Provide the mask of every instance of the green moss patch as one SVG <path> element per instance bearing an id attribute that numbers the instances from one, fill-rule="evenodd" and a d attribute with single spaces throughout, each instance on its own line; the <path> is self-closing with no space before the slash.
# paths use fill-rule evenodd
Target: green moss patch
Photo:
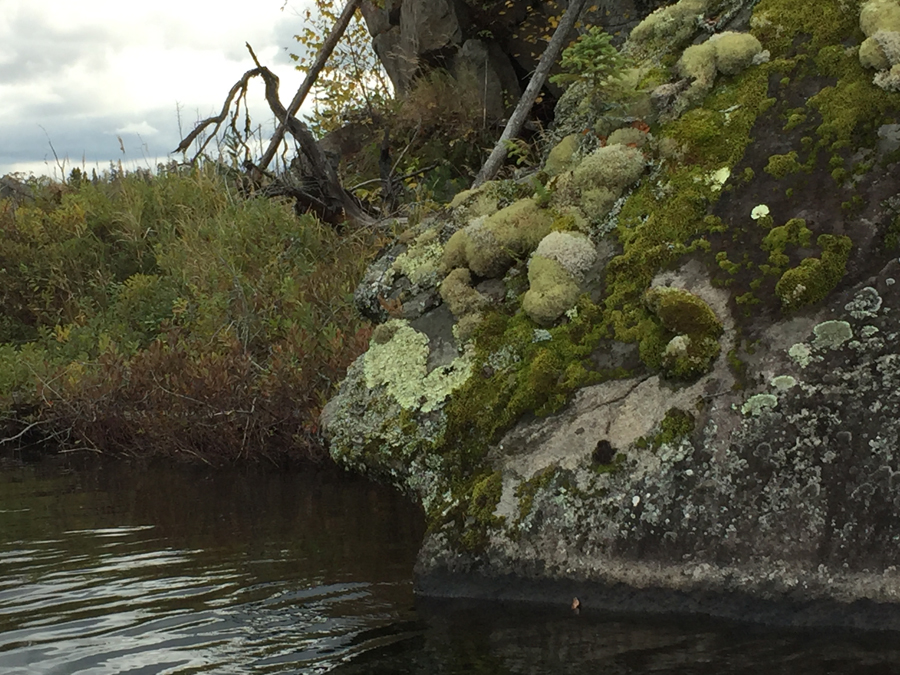
<path id="1" fill-rule="evenodd" d="M 693 413 L 674 407 L 668 410 L 659 425 L 657 433 L 648 438 L 640 437 L 636 443 L 639 448 L 648 448 L 655 451 L 665 444 L 673 444 L 691 435 L 695 429 L 696 421 Z"/>
<path id="2" fill-rule="evenodd" d="M 842 279 L 846 271 L 846 265 L 852 246 L 851 238 L 844 236 L 820 235 L 816 242 L 823 251 L 819 258 L 807 258 L 801 261 L 799 265 L 786 271 L 776 285 L 775 292 L 786 308 L 795 308 L 820 301 L 832 291 Z"/>
<path id="3" fill-rule="evenodd" d="M 441 264 L 445 270 L 462 267 L 467 267 L 481 277 L 501 277 L 515 260 L 527 256 L 551 230 L 554 218 L 550 211 L 541 207 L 535 200 L 530 198 L 520 200 L 486 218 L 477 220 L 455 233 L 446 244 Z"/>
<path id="4" fill-rule="evenodd" d="M 722 324 L 708 305 L 701 299 L 682 289 L 667 287 L 656 287 L 649 290 L 645 295 L 645 302 L 658 321 L 658 327 L 647 321 L 645 328 L 646 332 L 640 346 L 642 359 L 649 365 L 661 369 L 667 376 L 684 379 L 695 377 L 706 373 L 720 351 L 718 339 L 723 330 Z"/>

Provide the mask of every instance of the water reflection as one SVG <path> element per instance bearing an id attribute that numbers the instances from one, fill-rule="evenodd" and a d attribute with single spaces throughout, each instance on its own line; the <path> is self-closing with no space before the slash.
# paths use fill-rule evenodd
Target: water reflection
<path id="1" fill-rule="evenodd" d="M 414 599 L 410 573 L 423 530 L 422 514 L 392 491 L 335 473 L 210 472 L 184 468 L 151 469 L 119 463 L 60 472 L 60 466 L 17 467 L 0 471 L 0 671 L 3 675 L 265 673 L 333 673 L 337 675 L 586 675 L 716 675 L 735 674 L 883 675 L 900 673 L 900 643 L 895 635 L 769 629 L 707 620 L 605 615 L 585 607 L 577 616 L 567 607 Z"/>
<path id="2" fill-rule="evenodd" d="M 391 491 L 331 473 L 205 472 L 182 468 L 149 470 L 118 463 L 59 476 L 58 468 L 30 467 L 7 470 L 0 479 L 0 668 L 3 674 L 64 673 L 223 673 L 316 671 L 330 668 L 366 648 L 356 637 L 364 631 L 405 621 L 414 614 L 410 573 L 422 530 L 422 515 Z"/>
<path id="3" fill-rule="evenodd" d="M 374 649 L 334 671 L 335 675 L 582 675 L 596 673 L 606 675 L 779 675 L 886 675 L 900 673 L 900 642 L 895 634 L 859 634 L 843 631 L 804 631 L 776 629 L 693 618 L 672 618 L 596 615 L 588 610 L 576 615 L 567 609 L 509 603 L 420 600 L 418 610 L 425 629 L 420 636 L 385 648 Z"/>

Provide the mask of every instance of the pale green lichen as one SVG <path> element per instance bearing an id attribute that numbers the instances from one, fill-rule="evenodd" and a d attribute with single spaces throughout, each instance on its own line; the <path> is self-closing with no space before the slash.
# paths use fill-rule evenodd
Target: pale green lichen
<path id="1" fill-rule="evenodd" d="M 777 407 L 778 401 L 776 396 L 769 394 L 756 394 L 750 398 L 742 405 L 741 410 L 744 415 L 748 414 L 756 416 L 773 409 Z"/>
<path id="2" fill-rule="evenodd" d="M 737 33 L 729 31 L 714 35 L 706 42 L 688 47 L 683 53 L 677 65 L 679 73 L 684 77 L 692 80 L 690 87 L 680 97 L 675 107 L 677 113 L 697 103 L 713 88 L 717 73 L 730 76 L 736 75 L 754 63 L 755 58 L 763 51 L 760 41 L 749 33 Z"/>
<path id="3" fill-rule="evenodd" d="M 449 205 L 458 221 L 467 222 L 472 219 L 491 215 L 498 210 L 498 200 L 495 189 L 497 183 L 490 181 L 475 189 L 462 191 L 455 196 Z"/>
<path id="4" fill-rule="evenodd" d="M 878 70 L 886 70 L 900 63 L 900 32 L 880 30 L 864 40 L 859 49 L 859 61 L 863 67 Z"/>
<path id="5" fill-rule="evenodd" d="M 543 238 L 529 262 L 528 275 L 530 287 L 523 298 L 522 307 L 531 319 L 542 325 L 551 325 L 565 313 L 573 308 L 580 292 L 580 283 L 586 273 L 596 261 L 596 250 L 588 237 L 577 232 L 555 231 Z"/>
<path id="6" fill-rule="evenodd" d="M 883 300 L 874 287 L 865 287 L 858 292 L 851 301 L 845 304 L 844 308 L 854 319 L 868 319 L 876 317 L 883 304 Z"/>
<path id="7" fill-rule="evenodd" d="M 628 146 L 643 147 L 648 140 L 648 136 L 645 132 L 633 127 L 623 127 L 612 132 L 607 139 L 607 145 L 615 145 L 619 144 Z"/>
<path id="8" fill-rule="evenodd" d="M 813 344 L 816 348 L 835 349 L 841 347 L 844 343 L 853 338 L 853 332 L 849 322 L 838 320 L 832 320 L 823 322 L 815 326 L 813 330 L 815 337 Z"/>
<path id="9" fill-rule="evenodd" d="M 873 79 L 874 84 L 884 90 L 890 92 L 900 92 L 900 63 L 894 66 L 889 70 L 880 71 L 876 74 Z"/>
<path id="10" fill-rule="evenodd" d="M 764 217 L 769 216 L 770 212 L 769 207 L 764 204 L 760 204 L 752 209 L 750 216 L 752 220 L 759 220 Z"/>
<path id="11" fill-rule="evenodd" d="M 790 347 L 788 354 L 801 368 L 805 368 L 811 362 L 812 356 L 812 351 L 805 343 L 796 343 Z"/>
<path id="12" fill-rule="evenodd" d="M 531 319 L 543 326 L 552 325 L 564 312 L 574 306 L 580 291 L 577 281 L 559 262 L 536 254 L 529 262 L 528 277 L 530 285 L 522 300 L 522 308 Z"/>
<path id="13" fill-rule="evenodd" d="M 535 200 L 530 198 L 517 201 L 489 217 L 476 219 L 464 228 L 454 233 L 446 245 L 441 265 L 446 270 L 461 267 L 467 267 L 481 277 L 500 277 L 511 266 L 516 258 L 523 258 L 533 251 L 539 243 L 551 230 L 553 219 L 551 212 L 540 207 Z"/>
<path id="14" fill-rule="evenodd" d="M 708 42 L 714 46 L 716 51 L 716 67 L 719 72 L 725 75 L 736 75 L 754 63 L 755 57 L 762 52 L 762 46 L 759 40 L 751 34 L 726 31 L 712 36 Z"/>
<path id="15" fill-rule="evenodd" d="M 558 232 L 552 232 L 542 239 L 534 254 L 557 261 L 577 280 L 581 280 L 595 262 L 597 257 L 595 248 L 588 237 L 582 234 L 574 232 Z"/>
<path id="16" fill-rule="evenodd" d="M 730 177 L 731 175 L 731 170 L 729 167 L 725 166 L 711 173 L 706 176 L 706 182 L 714 192 L 720 191 Z"/>
<path id="17" fill-rule="evenodd" d="M 447 305 L 453 315 L 458 318 L 484 309 L 488 303 L 488 299 L 471 285 L 471 272 L 465 268 L 458 268 L 451 271 L 440 285 L 440 294 L 442 299 Z"/>
<path id="18" fill-rule="evenodd" d="M 613 206 L 624 190 L 638 179 L 644 170 L 647 161 L 639 149 L 619 144 L 602 147 L 584 158 L 575 169 L 559 177 L 554 195 L 554 204 L 561 207 L 579 207 L 588 218 L 595 221 L 608 215 Z"/>
<path id="19" fill-rule="evenodd" d="M 900 31 L 900 4 L 895 0 L 870 0 L 862 5 L 860 12 L 859 24 L 861 29 L 866 36 L 871 36 L 879 30 Z"/>
<path id="20" fill-rule="evenodd" d="M 443 252 L 443 247 L 437 239 L 437 233 L 430 229 L 418 237 L 409 249 L 397 257 L 392 266 L 392 270 L 407 277 L 413 284 L 425 286 L 432 286 L 437 282 L 439 265 Z"/>
<path id="21" fill-rule="evenodd" d="M 706 10 L 709 4 L 709 0 L 682 0 L 674 4 L 654 11 L 632 30 L 629 40 L 632 47 L 638 47 L 643 45 L 676 48 L 685 43 L 697 30 L 698 20 Z"/>
<path id="22" fill-rule="evenodd" d="M 770 385 L 779 392 L 783 391 L 787 391 L 797 385 L 797 380 L 793 377 L 789 375 L 775 376 L 770 381 Z"/>
<path id="23" fill-rule="evenodd" d="M 874 76 L 873 83 L 885 91 L 894 92 L 900 91 L 900 3 L 895 0 L 870 0 L 861 7 L 859 26 L 868 38 L 860 46 L 858 57 L 862 66 L 880 71 Z"/>
<path id="24" fill-rule="evenodd" d="M 394 398 L 402 408 L 409 410 L 420 410 L 425 413 L 438 409 L 448 396 L 469 378 L 472 367 L 472 357 L 468 354 L 458 357 L 447 366 L 427 372 L 427 360 L 429 353 L 429 341 L 427 336 L 414 329 L 405 320 L 395 319 L 384 324 L 386 333 L 391 337 L 381 344 L 373 340 L 364 357 L 364 372 L 367 388 L 384 386 L 387 394 Z"/>
<path id="25" fill-rule="evenodd" d="M 578 150 L 579 138 L 578 134 L 570 134 L 562 139 L 550 152 L 544 166 L 544 170 L 548 175 L 553 176 L 557 175 L 569 169 L 573 163 L 575 152 Z"/>

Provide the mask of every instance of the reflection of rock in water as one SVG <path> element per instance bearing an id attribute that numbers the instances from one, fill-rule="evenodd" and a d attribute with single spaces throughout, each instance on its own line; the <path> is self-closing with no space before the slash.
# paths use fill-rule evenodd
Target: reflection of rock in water
<path id="1" fill-rule="evenodd" d="M 506 674 L 525 675 L 581 675 L 599 673 L 604 675 L 683 674 L 742 674 L 771 672 L 852 674 L 888 672 L 900 667 L 900 651 L 888 640 L 869 640 L 856 636 L 793 632 L 697 619 L 616 617 L 585 613 L 576 618 L 564 607 L 550 608 L 511 603 L 481 603 L 469 601 L 430 601 L 419 604 L 422 621 L 416 636 L 361 655 L 350 664 L 335 671 L 339 675 L 385 674 L 432 675 Z"/>

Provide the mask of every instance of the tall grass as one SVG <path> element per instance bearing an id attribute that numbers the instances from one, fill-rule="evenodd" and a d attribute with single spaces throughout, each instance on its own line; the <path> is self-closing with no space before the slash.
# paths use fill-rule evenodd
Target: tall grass
<path id="1" fill-rule="evenodd" d="M 244 198 L 211 164 L 198 168 L 113 176 L 91 182 L 78 176 L 67 185 L 31 181 L 35 197 L 21 203 L 0 199 L 0 403 L 8 439 L 29 428 L 16 442 L 52 437 L 64 448 L 83 447 L 105 453 L 182 456 L 219 464 L 243 458 L 318 457 L 321 452 L 315 426 L 319 408 L 352 359 L 365 348 L 370 329 L 353 310 L 352 291 L 381 242 L 371 231 L 338 232 L 309 216 L 296 217 L 289 204 L 262 198 Z"/>

